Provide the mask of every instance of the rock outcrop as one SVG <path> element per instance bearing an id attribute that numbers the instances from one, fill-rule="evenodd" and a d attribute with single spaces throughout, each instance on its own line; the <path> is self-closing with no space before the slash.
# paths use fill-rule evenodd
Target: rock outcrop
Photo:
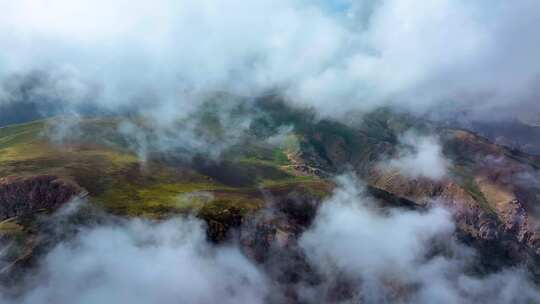
<path id="1" fill-rule="evenodd" d="M 12 217 L 27 215 L 43 209 L 55 209 L 61 206 L 76 196 L 85 196 L 87 192 L 75 183 L 52 175 L 39 175 L 41 176 L 21 177 L 6 177 L 0 179 L 0 220 Z"/>
<path id="2" fill-rule="evenodd" d="M 406 172 L 400 172 L 379 166 L 380 162 L 391 158 L 399 149 L 399 141 L 393 140 L 404 130 L 391 130 L 392 122 L 384 120 L 378 123 L 379 132 L 373 132 L 373 128 L 349 128 L 347 132 L 336 129 L 329 130 L 322 134 L 318 133 L 306 138 L 303 149 L 294 160 L 296 165 L 309 167 L 313 171 L 319 169 L 326 172 L 337 173 L 348 170 L 353 170 L 367 182 L 368 186 L 381 190 L 412 202 L 418 207 L 422 208 L 434 204 L 441 204 L 452 211 L 460 235 L 477 245 L 481 243 L 492 249 L 496 245 L 501 255 L 518 255 L 516 261 L 521 260 L 524 252 L 532 252 L 534 256 L 540 257 L 540 232 L 538 224 L 538 213 L 535 209 L 540 197 L 539 173 L 540 161 L 537 157 L 497 145 L 474 133 L 463 130 L 432 128 L 433 133 L 440 135 L 442 151 L 451 164 L 446 176 L 440 180 L 408 176 Z M 381 136 L 388 133 L 395 136 Z"/>

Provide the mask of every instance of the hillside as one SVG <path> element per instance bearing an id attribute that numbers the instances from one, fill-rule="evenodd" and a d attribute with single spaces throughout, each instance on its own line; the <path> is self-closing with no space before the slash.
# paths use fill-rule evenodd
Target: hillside
<path id="1" fill-rule="evenodd" d="M 494 144 L 470 131 L 444 128 L 433 123 L 384 110 L 366 114 L 347 124 L 317 118 L 308 112 L 287 107 L 271 96 L 256 103 L 255 117 L 248 128 L 220 151 L 219 157 L 202 151 L 186 154 L 181 146 L 161 147 L 154 142 L 162 136 L 142 119 L 114 117 L 84 118 L 73 123 L 70 118 L 55 118 L 0 128 L 0 231 L 3 240 L 11 244 L 1 264 L 3 279 L 12 282 L 36 262 L 36 258 L 57 242 L 67 237 L 50 228 L 50 214 L 77 196 L 90 202 L 72 221 L 75 228 L 103 219 L 95 214 L 107 213 L 122 218 L 142 217 L 154 220 L 161 220 L 180 215 L 193 215 L 206 221 L 208 239 L 216 243 L 239 242 L 247 256 L 262 264 L 276 254 L 291 257 L 299 263 L 298 269 L 285 268 L 282 284 L 290 284 L 314 275 L 297 250 L 296 240 L 309 227 L 322 200 L 333 192 L 335 176 L 352 171 L 366 182 L 366 192 L 385 208 L 427 209 L 440 203 L 451 211 L 457 226 L 456 237 L 479 251 L 479 261 L 474 271 L 485 273 L 509 266 L 524 265 L 537 274 L 540 251 L 540 237 L 534 205 L 540 189 L 526 178 L 538 174 L 539 158 Z M 417 176 L 380 166 L 409 147 L 399 139 L 410 130 L 420 134 L 438 134 L 443 155 L 449 160 L 448 174 L 437 180 Z M 226 124 L 203 115 L 201 137 L 226 142 L 231 133 Z M 124 132 L 126 120 L 132 126 L 140 126 L 136 134 Z M 140 155 L 143 142 L 153 143 L 150 148 Z"/>
<path id="2" fill-rule="evenodd" d="M 461 129 L 452 129 L 441 127 L 436 124 L 414 119 L 410 116 L 381 111 L 366 115 L 356 126 L 350 127 L 336 123 L 320 122 L 321 128 L 313 128 L 308 137 L 308 146 L 317 148 L 303 150 L 297 160 L 308 166 L 320 169 L 324 172 L 334 173 L 352 169 L 371 186 L 412 202 L 421 209 L 439 203 L 452 210 L 463 240 L 478 247 L 487 255 L 483 262 L 495 265 L 501 261 L 519 264 L 525 261 L 537 263 L 540 252 L 540 237 L 536 204 L 540 189 L 536 179 L 539 173 L 540 158 L 495 144 L 472 132 Z M 441 144 L 441 152 L 448 161 L 448 174 L 436 180 L 419 176 L 411 176 L 406 172 L 384 167 L 381 163 L 398 156 L 407 145 L 396 140 L 404 131 L 412 129 L 421 134 L 437 134 Z"/>
<path id="3" fill-rule="evenodd" d="M 32 224 L 27 218 L 47 209 L 54 210 L 75 196 L 88 197 L 91 203 L 115 215 L 132 217 L 137 216 L 158 219 L 167 218 L 180 214 L 194 214 L 207 221 L 212 229 L 209 233 L 212 239 L 224 239 L 229 226 L 239 225 L 238 220 L 247 214 L 251 214 L 265 206 L 265 196 L 272 195 L 278 200 L 293 196 L 308 200 L 318 200 L 330 192 L 332 184 L 317 177 L 300 174 L 293 169 L 286 156 L 286 149 L 259 142 L 251 145 L 231 147 L 230 157 L 218 161 L 195 155 L 191 160 L 168 158 L 156 154 L 151 159 L 141 160 L 134 152 L 122 147 L 122 138 L 117 132 L 119 119 L 92 119 L 81 121 L 78 129 L 84 136 L 78 137 L 76 141 L 68 139 L 63 143 L 51 141 L 47 134 L 60 120 L 53 119 L 0 128 L 0 217 L 2 221 L 0 228 L 7 235 L 23 230 L 34 234 Z M 54 202 L 43 202 L 43 195 L 54 196 Z M 37 203 L 32 205 L 27 198 L 35 198 Z M 17 229 L 17 222 L 23 226 Z"/>

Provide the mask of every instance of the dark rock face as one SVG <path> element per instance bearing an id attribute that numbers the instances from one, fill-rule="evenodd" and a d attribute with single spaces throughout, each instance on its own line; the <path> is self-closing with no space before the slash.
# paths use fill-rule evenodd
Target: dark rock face
<path id="1" fill-rule="evenodd" d="M 0 179 L 0 220 L 16 216 L 26 215 L 42 209 L 56 209 L 76 196 L 85 196 L 85 191 L 75 183 L 61 179 L 55 176 L 47 175 L 36 176 L 23 178 L 17 177 L 9 177 Z"/>
<path id="2" fill-rule="evenodd" d="M 492 143 L 487 139 L 465 130 L 447 129 L 432 125 L 426 129 L 439 135 L 443 153 L 452 163 L 448 176 L 441 180 L 435 181 L 425 178 L 413 178 L 392 170 L 385 170 L 377 165 L 381 160 L 394 155 L 399 144 L 395 139 L 405 130 L 416 127 L 412 124 L 403 128 L 391 128 L 397 123 L 384 115 L 377 118 L 365 127 L 351 127 L 344 131 L 345 126 L 328 128 L 325 132 L 308 134 L 300 152 L 294 157 L 295 165 L 309 167 L 311 172 L 318 170 L 332 174 L 347 170 L 352 170 L 367 182 L 367 186 L 413 203 L 414 207 L 424 208 L 432 204 L 442 204 L 453 213 L 459 235 L 475 246 L 485 248 L 486 260 L 495 260 L 494 255 L 502 256 L 500 260 L 513 265 L 528 259 L 525 255 L 536 261 L 540 256 L 540 234 L 537 207 L 540 196 L 540 158 Z"/>

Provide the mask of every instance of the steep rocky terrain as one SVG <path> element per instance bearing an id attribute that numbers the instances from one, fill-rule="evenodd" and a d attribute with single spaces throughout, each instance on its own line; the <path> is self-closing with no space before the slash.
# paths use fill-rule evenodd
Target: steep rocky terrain
<path id="1" fill-rule="evenodd" d="M 342 130 L 337 128 L 315 131 L 307 138 L 304 149 L 293 157 L 299 167 L 307 167 L 313 172 L 335 173 L 351 168 L 367 181 L 368 185 L 413 202 L 420 207 L 441 203 L 451 210 L 464 239 L 486 249 L 486 254 L 491 255 L 491 260 L 497 260 L 495 256 L 500 255 L 502 260 L 509 263 L 519 263 L 529 259 L 537 263 L 540 252 L 540 236 L 537 223 L 538 217 L 536 208 L 540 191 L 537 180 L 540 161 L 538 157 L 529 155 L 495 144 L 476 134 L 465 130 L 447 129 L 428 124 L 419 125 L 406 115 L 391 115 L 381 112 L 370 115 L 356 127 L 339 126 Z M 401 144 L 395 140 L 403 131 L 411 128 L 431 134 L 438 134 L 441 140 L 442 152 L 451 163 L 448 175 L 439 180 L 421 177 L 411 177 L 404 173 L 381 166 L 381 162 L 396 156 Z M 382 126 L 383 133 L 372 125 Z"/>
<path id="2" fill-rule="evenodd" d="M 527 264 L 534 273 L 539 272 L 540 236 L 536 206 L 540 192 L 538 181 L 540 158 L 497 145 L 474 133 L 464 130 L 443 128 L 431 123 L 383 110 L 361 116 L 347 124 L 320 119 L 306 111 L 287 108 L 271 96 L 260 101 L 250 129 L 236 142 L 225 148 L 219 159 L 202 154 L 186 156 L 180 152 L 147 151 L 147 156 L 142 159 L 128 136 L 119 132 L 123 120 L 116 118 L 85 119 L 77 122 L 76 133 L 56 141 L 50 133 L 64 122 L 56 119 L 0 128 L 0 231 L 3 241 L 10 244 L 10 253 L 1 260 L 3 280 L 31 265 L 35 258 L 47 250 L 58 236 L 41 214 L 55 210 L 77 197 L 87 198 L 91 207 L 119 217 L 143 217 L 160 220 L 179 215 L 193 214 L 206 221 L 208 239 L 217 243 L 232 240 L 240 244 L 247 256 L 267 267 L 293 304 L 296 296 L 290 288 L 300 282 L 308 281 L 317 284 L 317 276 L 298 249 L 297 239 L 310 226 L 322 201 L 334 189 L 333 176 L 352 171 L 366 182 L 366 191 L 385 208 L 425 209 L 434 205 L 443 205 L 452 212 L 457 226 L 457 238 L 479 250 L 481 257 L 478 271 L 489 271 L 510 265 Z M 449 161 L 448 173 L 439 179 L 414 176 L 380 165 L 399 154 L 406 144 L 398 140 L 410 129 L 421 134 L 437 134 L 444 154 Z M 331 293 L 338 300 L 351 293 L 345 281 L 334 283 Z M 273 144 L 269 139 L 285 127 L 289 128 L 280 144 Z M 84 223 L 93 211 L 76 219 Z M 287 259 L 287 265 L 280 264 L 276 257 Z"/>
<path id="3" fill-rule="evenodd" d="M 0 200 L 2 203 L 0 206 L 0 220 L 4 220 L 8 218 L 26 215 L 45 209 L 53 210 L 60 207 L 75 197 L 83 197 L 86 195 L 85 191 L 73 182 L 60 179 L 54 176 L 42 175 L 41 176 L 23 177 L 6 177 L 0 179 Z"/>

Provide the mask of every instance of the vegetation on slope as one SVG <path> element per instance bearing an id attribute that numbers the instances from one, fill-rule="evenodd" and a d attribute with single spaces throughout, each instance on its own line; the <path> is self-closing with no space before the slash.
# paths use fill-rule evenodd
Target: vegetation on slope
<path id="1" fill-rule="evenodd" d="M 51 129 L 57 125 L 57 120 L 40 121 L 0 128 L 0 176 L 20 176 L 50 174 L 73 180 L 90 192 L 91 201 L 116 214 L 135 216 L 160 217 L 192 211 L 208 214 L 212 209 L 216 212 L 232 208 L 242 213 L 251 212 L 263 206 L 262 188 L 268 191 L 285 188 L 292 190 L 300 185 L 312 191 L 318 197 L 325 183 L 314 176 L 299 176 L 292 170 L 285 151 L 286 147 L 278 147 L 251 139 L 233 147 L 224 153 L 224 159 L 219 161 L 207 159 L 203 156 L 195 156 L 188 161 L 157 157 L 143 161 L 132 151 L 126 149 L 125 139 L 117 133 L 119 120 L 109 118 L 84 120 L 77 125 L 77 141 L 67 139 L 62 142 L 55 143 L 49 140 Z"/>

